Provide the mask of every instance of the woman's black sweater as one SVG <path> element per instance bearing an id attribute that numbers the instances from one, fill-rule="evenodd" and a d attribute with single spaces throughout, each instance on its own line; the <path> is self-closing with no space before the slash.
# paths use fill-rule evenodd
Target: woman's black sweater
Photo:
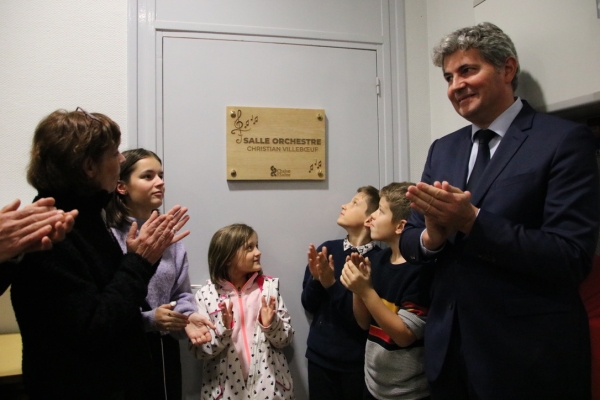
<path id="1" fill-rule="evenodd" d="M 101 213 L 110 196 L 105 190 L 88 197 L 62 193 L 40 193 L 39 197 L 54 196 L 57 208 L 67 211 L 78 208 L 79 212 L 73 229 L 64 241 L 54 244 L 53 250 L 27 254 L 18 266 L 11 290 L 12 302 L 23 340 L 23 375 L 25 388 L 31 399 L 92 399 L 120 397 L 132 400 L 143 396 L 150 357 L 143 330 L 140 309 L 146 296 L 148 283 L 156 268 L 138 254 L 124 254 L 106 227 Z"/>

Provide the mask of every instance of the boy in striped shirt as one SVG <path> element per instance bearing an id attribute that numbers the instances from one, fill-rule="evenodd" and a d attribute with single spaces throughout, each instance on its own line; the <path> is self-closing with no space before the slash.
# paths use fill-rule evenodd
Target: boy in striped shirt
<path id="1" fill-rule="evenodd" d="M 341 283 L 353 292 L 353 311 L 358 324 L 364 329 L 369 329 L 365 358 L 365 382 L 368 390 L 362 398 L 383 400 L 390 399 L 426 399 L 429 395 L 423 364 L 423 337 L 427 312 L 429 280 L 425 276 L 421 266 L 407 263 L 400 252 L 399 243 L 400 237 L 410 211 L 410 202 L 405 196 L 410 182 L 390 184 L 381 189 L 379 207 L 367 222 L 370 228 L 372 239 L 386 243 L 390 247 L 381 251 L 372 259 L 355 254 L 348 257 L 341 276 Z"/>

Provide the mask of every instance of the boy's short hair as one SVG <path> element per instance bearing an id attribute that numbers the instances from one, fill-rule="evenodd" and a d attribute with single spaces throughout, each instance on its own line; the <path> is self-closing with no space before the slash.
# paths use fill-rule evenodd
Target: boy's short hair
<path id="1" fill-rule="evenodd" d="M 410 204 L 410 200 L 406 198 L 406 195 L 408 187 L 415 184 L 411 182 L 394 182 L 385 186 L 380 190 L 379 195 L 382 199 L 384 197 L 386 198 L 392 213 L 392 222 L 396 223 L 397 222 L 408 219 L 411 211 Z"/>
<path id="2" fill-rule="evenodd" d="M 357 189 L 357 193 L 365 193 L 365 201 L 367 205 L 366 215 L 369 216 L 378 209 L 380 197 L 379 191 L 374 187 L 370 185 L 366 185 L 368 186 L 363 186 Z"/>

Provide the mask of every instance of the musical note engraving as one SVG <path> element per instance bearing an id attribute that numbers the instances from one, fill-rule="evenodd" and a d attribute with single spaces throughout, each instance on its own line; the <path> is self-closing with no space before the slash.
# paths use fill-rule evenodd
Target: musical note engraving
<path id="1" fill-rule="evenodd" d="M 322 161 L 320 160 L 315 160 L 315 162 L 311 164 L 309 168 L 308 173 L 313 173 L 311 172 L 315 169 L 319 171 L 320 172 L 322 165 Z"/>
<path id="2" fill-rule="evenodd" d="M 258 122 L 258 115 L 256 116 L 252 115 L 248 120 L 247 118 L 245 122 L 241 121 L 242 111 L 238 109 L 236 115 L 236 119 L 234 123 L 235 128 L 229 133 L 239 136 L 238 137 L 235 142 L 239 144 L 243 141 L 243 132 L 251 131 L 251 125 L 256 125 Z"/>

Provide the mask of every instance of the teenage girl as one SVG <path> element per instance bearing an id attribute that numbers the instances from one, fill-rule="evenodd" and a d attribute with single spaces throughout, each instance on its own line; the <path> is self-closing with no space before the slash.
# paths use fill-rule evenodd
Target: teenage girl
<path id="1" fill-rule="evenodd" d="M 154 374 L 149 389 L 153 399 L 181 399 L 182 391 L 179 340 L 188 338 L 197 345 L 211 339 L 204 323 L 210 323 L 198 314 L 190 286 L 187 255 L 183 242 L 179 241 L 168 247 L 164 253 L 156 271 L 149 283 L 146 304 L 142 308 L 143 322 L 152 354 Z M 140 227 L 150 217 L 153 211 L 162 206 L 165 190 L 162 163 L 159 157 L 153 152 L 143 149 L 135 149 L 122 152 L 125 159 L 120 168 L 120 176 L 114 196 L 106 210 L 107 221 L 123 251 L 126 252 L 126 242 L 129 229 L 135 220 Z"/>
<path id="2" fill-rule="evenodd" d="M 212 330 L 212 341 L 199 346 L 189 346 L 196 357 L 205 361 L 202 377 L 202 399 L 294 399 L 292 379 L 282 348 L 290 344 L 294 334 L 287 309 L 279 292 L 279 279 L 263 276 L 260 260 L 261 254 L 258 248 L 258 236 L 252 228 L 244 224 L 234 224 L 216 231 L 210 243 L 208 253 L 209 272 L 211 280 L 196 293 L 196 302 L 200 313 L 210 318 L 216 329 Z"/>

